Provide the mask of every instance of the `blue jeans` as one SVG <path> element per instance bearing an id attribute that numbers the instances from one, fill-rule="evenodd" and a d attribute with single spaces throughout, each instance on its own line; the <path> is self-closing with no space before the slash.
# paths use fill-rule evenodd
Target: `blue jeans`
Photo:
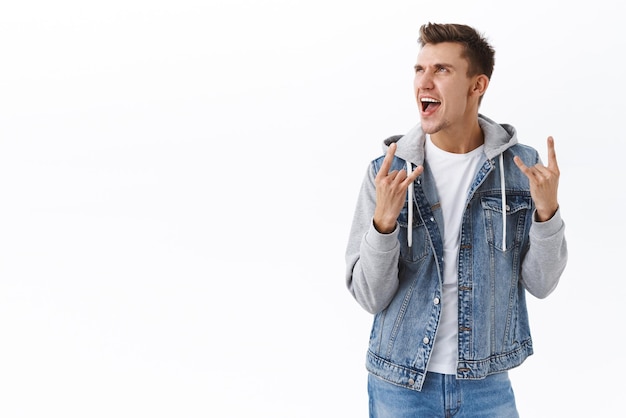
<path id="1" fill-rule="evenodd" d="M 420 392 L 397 386 L 370 374 L 368 378 L 368 386 L 370 418 L 518 418 L 513 390 L 507 372 L 490 375 L 480 380 L 457 380 L 454 375 L 446 375 L 428 372 L 423 387 Z"/>

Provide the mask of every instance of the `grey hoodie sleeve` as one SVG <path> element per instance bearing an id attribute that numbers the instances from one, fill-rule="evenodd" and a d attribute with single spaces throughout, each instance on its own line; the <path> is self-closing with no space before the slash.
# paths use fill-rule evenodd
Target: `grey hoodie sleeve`
<path id="1" fill-rule="evenodd" d="M 346 260 L 346 282 L 348 289 L 360 305 L 368 312 L 375 313 L 382 311 L 390 303 L 398 288 L 398 263 L 400 248 L 398 241 L 398 224 L 394 231 L 388 234 L 381 234 L 373 227 L 373 216 L 376 204 L 375 177 L 374 163 L 370 165 L 362 184 L 358 198 L 345 256 Z"/>
<path id="2" fill-rule="evenodd" d="M 537 222 L 533 212 L 533 223 L 531 227 L 529 237 L 530 245 L 522 264 L 522 281 L 529 292 L 534 296 L 541 299 L 547 297 L 556 287 L 567 263 L 568 255 L 567 245 L 564 232 L 565 225 L 559 208 L 553 217 L 545 222 Z"/>

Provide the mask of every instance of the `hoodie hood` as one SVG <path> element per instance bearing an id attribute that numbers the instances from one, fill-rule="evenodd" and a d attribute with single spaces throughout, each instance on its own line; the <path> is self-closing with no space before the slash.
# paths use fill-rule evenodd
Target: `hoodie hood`
<path id="1" fill-rule="evenodd" d="M 478 121 L 484 135 L 484 151 L 487 158 L 491 159 L 497 156 L 518 142 L 515 128 L 507 124 L 499 124 L 479 113 Z M 386 154 L 388 146 L 395 141 L 397 144 L 396 156 L 417 165 L 423 165 L 424 161 L 424 150 L 426 137 L 419 123 L 405 134 L 391 137 L 383 141 L 383 153 Z"/>

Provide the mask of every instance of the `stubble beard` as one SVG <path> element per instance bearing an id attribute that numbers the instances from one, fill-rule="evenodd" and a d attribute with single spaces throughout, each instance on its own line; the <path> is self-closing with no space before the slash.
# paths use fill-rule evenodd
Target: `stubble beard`
<path id="1" fill-rule="evenodd" d="M 427 134 L 431 135 L 436 133 L 446 128 L 450 125 L 449 121 L 448 121 L 444 119 L 438 122 L 434 122 L 430 123 L 422 121 L 422 129 L 425 134 Z"/>

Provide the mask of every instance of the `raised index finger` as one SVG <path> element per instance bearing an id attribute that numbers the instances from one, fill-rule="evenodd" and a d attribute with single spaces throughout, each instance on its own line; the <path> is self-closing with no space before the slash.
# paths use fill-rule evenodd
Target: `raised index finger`
<path id="1" fill-rule="evenodd" d="M 396 147 L 397 149 L 397 144 L 393 143 L 389 145 L 389 146 L 386 154 L 378 174 L 384 176 L 388 175 L 389 169 L 391 166 L 395 153 Z"/>

